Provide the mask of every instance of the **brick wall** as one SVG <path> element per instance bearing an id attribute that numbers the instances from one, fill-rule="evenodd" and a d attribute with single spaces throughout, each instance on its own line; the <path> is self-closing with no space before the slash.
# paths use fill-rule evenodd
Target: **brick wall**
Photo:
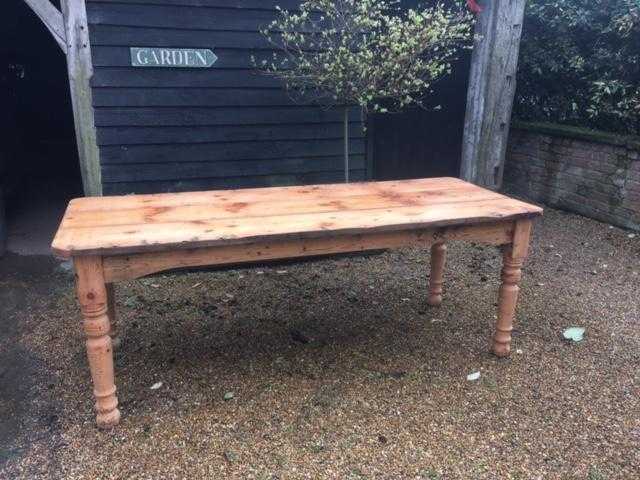
<path id="1" fill-rule="evenodd" d="M 539 124 L 522 124 L 516 123 L 511 131 L 505 166 L 504 185 L 505 190 L 532 200 L 577 213 L 612 224 L 640 231 L 640 143 L 635 139 L 577 129 Z"/>

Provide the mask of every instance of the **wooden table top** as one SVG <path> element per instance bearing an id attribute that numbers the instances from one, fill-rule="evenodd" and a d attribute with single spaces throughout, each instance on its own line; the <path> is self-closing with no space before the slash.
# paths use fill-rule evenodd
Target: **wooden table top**
<path id="1" fill-rule="evenodd" d="M 63 257 L 86 255 L 112 255 L 287 239 L 398 230 L 411 230 L 450 225 L 467 225 L 540 215 L 542 208 L 497 193 L 454 178 L 431 178 L 414 180 L 265 188 L 162 194 L 78 198 L 70 202 L 52 245 L 53 254 Z"/>

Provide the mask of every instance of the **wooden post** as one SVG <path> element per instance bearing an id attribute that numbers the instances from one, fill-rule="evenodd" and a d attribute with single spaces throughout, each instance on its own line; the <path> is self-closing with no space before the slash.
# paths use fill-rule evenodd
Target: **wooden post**
<path id="1" fill-rule="evenodd" d="M 525 0 L 484 0 L 476 23 L 474 47 L 472 54 L 463 139 L 461 166 L 461 178 L 488 188 L 496 189 L 501 188 L 512 107 L 516 84 L 516 75 L 520 41 L 524 14 Z"/>
<path id="2" fill-rule="evenodd" d="M 86 336 L 86 349 L 94 387 L 95 405 L 97 412 L 96 420 L 99 427 L 105 428 L 117 425 L 120 419 L 114 379 L 113 349 L 110 335 L 110 325 L 108 313 L 108 301 L 101 257 L 85 256 L 74 258 L 74 265 L 76 273 L 76 283 L 78 299 L 84 320 L 84 328 Z"/>
<path id="3" fill-rule="evenodd" d="M 96 136 L 92 95 L 90 83 L 93 73 L 88 27 L 85 4 L 85 0 L 61 0 L 61 4 L 66 36 L 68 73 L 74 119 L 77 144 L 85 196 L 98 196 L 102 194 L 102 187 L 99 154 Z"/>
<path id="4" fill-rule="evenodd" d="M 499 293 L 499 299 L 498 318 L 492 348 L 493 353 L 500 357 L 509 356 L 510 350 L 512 329 L 519 289 L 518 285 L 521 279 L 521 270 L 528 252 L 532 223 L 530 219 L 518 220 L 515 225 L 512 244 L 505 246 L 503 252 L 502 282 Z"/>
<path id="5" fill-rule="evenodd" d="M 442 303 L 443 283 L 444 270 L 446 258 L 446 244 L 442 243 L 436 243 L 431 248 L 431 270 L 429 284 L 429 290 L 427 303 L 432 306 L 437 306 Z"/>
<path id="6" fill-rule="evenodd" d="M 67 57 L 67 65 L 79 160 L 85 196 L 98 196 L 102 194 L 102 188 L 99 155 L 96 137 L 90 80 L 93 74 L 85 0 L 61 0 L 61 12 L 48 0 L 24 0 L 28 5 L 43 22 Z"/>

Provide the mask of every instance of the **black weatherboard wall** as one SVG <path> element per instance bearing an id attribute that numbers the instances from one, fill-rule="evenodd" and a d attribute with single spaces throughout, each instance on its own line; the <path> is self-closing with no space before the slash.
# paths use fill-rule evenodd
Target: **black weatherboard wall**
<path id="1" fill-rule="evenodd" d="M 290 100 L 279 81 L 255 72 L 250 55 L 269 55 L 269 46 L 258 31 L 274 18 L 276 5 L 294 9 L 299 1 L 289 0 L 86 0 L 94 70 L 92 88 L 104 194 L 135 193 L 329 182 L 343 180 L 342 111 L 295 104 Z M 130 47 L 180 47 L 212 49 L 219 58 L 211 69 L 143 68 L 130 66 Z M 351 178 L 360 181 L 368 175 L 365 158 L 366 146 L 359 113 L 354 109 L 351 116 Z"/>

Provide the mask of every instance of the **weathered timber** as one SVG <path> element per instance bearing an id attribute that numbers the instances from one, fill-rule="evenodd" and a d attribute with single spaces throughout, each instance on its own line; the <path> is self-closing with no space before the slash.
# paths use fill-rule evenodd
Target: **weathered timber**
<path id="1" fill-rule="evenodd" d="M 479 13 L 475 31 L 476 37 L 472 56 L 463 139 L 461 169 L 461 177 L 466 180 L 493 189 L 501 188 L 512 107 L 516 84 L 516 74 L 520 40 L 524 12 L 525 0 L 485 0 L 482 4 L 483 11 Z"/>
<path id="2" fill-rule="evenodd" d="M 448 226 L 486 223 L 539 214 L 542 209 L 453 178 L 437 178 L 390 182 L 374 182 L 346 185 L 332 185 L 305 187 L 282 187 L 204 192 L 76 199 L 71 202 L 53 242 L 53 250 L 58 255 L 66 257 L 77 255 L 108 255 L 252 243 L 264 240 L 274 241 L 389 231 L 414 230 Z"/>
<path id="3" fill-rule="evenodd" d="M 94 196 L 101 195 L 102 189 L 99 154 L 96 137 L 92 93 L 90 84 L 93 71 L 86 13 L 84 0 L 61 0 L 66 35 L 67 51 L 67 64 L 75 128 L 83 186 L 85 195 Z"/>
<path id="4" fill-rule="evenodd" d="M 209 247 L 179 251 L 161 252 L 152 252 L 129 255 L 104 256 L 104 271 L 106 280 L 112 282 L 128 280 L 172 269 L 197 267 L 211 265 L 228 265 L 265 262 L 275 260 L 311 257 L 413 246 L 425 248 L 444 239 L 454 241 L 471 240 L 490 245 L 502 245 L 511 242 L 512 225 L 499 223 L 476 226 L 453 227 L 419 230 L 412 232 L 385 232 L 365 235 L 359 234 L 338 236 L 330 238 L 313 238 L 302 241 L 298 240 L 270 242 L 258 242 L 245 245 L 231 245 L 224 247 Z M 433 304 L 430 293 L 428 303 Z"/>

